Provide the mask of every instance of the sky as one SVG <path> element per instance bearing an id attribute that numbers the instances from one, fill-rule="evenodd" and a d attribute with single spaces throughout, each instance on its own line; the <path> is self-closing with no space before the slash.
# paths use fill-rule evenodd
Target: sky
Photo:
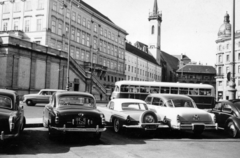
<path id="1" fill-rule="evenodd" d="M 161 36 L 161 50 L 172 55 L 186 54 L 192 61 L 206 65 L 210 65 L 214 66 L 216 62 L 216 54 L 217 48 L 216 41 L 218 38 L 217 34 L 220 27 L 223 23 L 226 12 L 230 15 L 230 24 L 232 21 L 232 16 L 233 0 L 157 0 L 158 8 L 162 13 Z M 149 12 L 152 12 L 153 8 L 154 0 L 83 0 L 88 4 L 106 16 L 117 25 L 128 32 L 126 39 L 133 44 L 137 41 L 148 44 L 149 30 L 149 25 L 148 18 Z M 235 0 L 235 30 L 240 30 L 240 0 Z"/>

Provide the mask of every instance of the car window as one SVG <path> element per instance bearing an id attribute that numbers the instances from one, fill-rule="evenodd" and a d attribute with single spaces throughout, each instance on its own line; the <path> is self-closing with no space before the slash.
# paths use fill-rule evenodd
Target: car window
<path id="1" fill-rule="evenodd" d="M 0 107 L 7 108 L 11 108 L 12 106 L 12 99 L 6 96 L 0 96 Z"/>
<path id="2" fill-rule="evenodd" d="M 147 110 L 147 108 L 146 104 L 142 103 L 122 103 L 122 110 Z"/>
<path id="3" fill-rule="evenodd" d="M 176 107 L 174 108 L 183 107 L 194 108 L 194 107 L 191 100 L 189 100 L 183 99 L 185 100 L 181 99 L 173 99 L 172 98 L 171 103 L 169 99 L 168 105 L 171 107 Z"/>
<path id="4" fill-rule="evenodd" d="M 93 98 L 88 96 L 74 95 L 62 95 L 64 96 L 59 96 L 58 101 L 58 105 L 61 106 L 73 106 L 73 105 L 77 106 L 92 107 L 92 108 L 95 107 L 95 102 Z"/>
<path id="5" fill-rule="evenodd" d="M 152 105 L 161 106 L 162 106 L 162 102 L 163 103 L 161 99 L 159 98 L 153 98 Z"/>
<path id="6" fill-rule="evenodd" d="M 232 112 L 232 109 L 230 105 L 229 104 L 225 104 L 223 107 L 223 111 L 226 112 Z"/>
<path id="7" fill-rule="evenodd" d="M 221 110 L 222 104 L 223 103 L 219 102 L 217 104 L 216 102 L 214 109 L 217 110 Z"/>
<path id="8" fill-rule="evenodd" d="M 152 97 L 147 97 L 145 100 L 145 101 L 147 104 L 151 104 Z"/>
<path id="9" fill-rule="evenodd" d="M 41 91 L 40 95 L 48 95 L 48 91 Z"/>

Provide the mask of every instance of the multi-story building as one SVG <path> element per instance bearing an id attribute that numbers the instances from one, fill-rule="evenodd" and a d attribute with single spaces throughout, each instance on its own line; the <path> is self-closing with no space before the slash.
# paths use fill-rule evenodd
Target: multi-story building
<path id="1" fill-rule="evenodd" d="M 161 81 L 161 66 L 158 64 L 153 56 L 144 51 L 145 50 L 146 51 L 147 46 L 146 45 L 144 50 L 143 50 L 140 49 L 128 43 L 126 43 L 126 53 L 125 51 L 126 61 L 125 70 L 126 80 L 146 81 Z M 138 44 L 140 44 L 139 41 Z"/>
<path id="2" fill-rule="evenodd" d="M 53 48 L 70 53 L 71 57 L 74 59 L 87 70 L 90 71 L 94 70 L 94 75 L 97 75 L 102 84 L 109 88 L 113 87 L 115 81 L 121 80 L 125 79 L 124 69 L 125 61 L 125 41 L 127 32 L 115 24 L 107 17 L 86 3 L 80 0 L 12 0 L 14 1 L 5 0 L 1 1 L 0 10 L 0 31 L 17 30 L 21 30 L 24 32 L 23 39 L 31 41 Z"/>
<path id="3" fill-rule="evenodd" d="M 227 74 L 228 72 L 232 72 L 233 54 L 231 47 L 232 43 L 231 38 L 231 26 L 228 13 L 224 16 L 224 22 L 220 27 L 218 33 L 218 38 L 216 41 L 217 46 L 216 61 L 216 68 L 217 72 L 216 81 L 216 98 L 219 99 L 228 99 L 229 97 L 229 93 L 228 89 L 229 87 L 229 83 L 227 79 Z M 240 98 L 240 31 L 236 31 L 235 36 L 235 53 L 234 51 L 235 57 L 235 62 L 234 60 L 235 66 L 235 80 L 237 92 L 236 94 L 236 98 Z"/>
<path id="4" fill-rule="evenodd" d="M 200 83 L 209 84 L 215 87 L 216 83 L 215 77 L 216 75 L 216 71 L 214 67 L 213 66 L 203 65 L 199 65 L 188 63 L 190 64 L 185 65 L 177 70 L 178 78 L 178 82 L 185 83 Z"/>

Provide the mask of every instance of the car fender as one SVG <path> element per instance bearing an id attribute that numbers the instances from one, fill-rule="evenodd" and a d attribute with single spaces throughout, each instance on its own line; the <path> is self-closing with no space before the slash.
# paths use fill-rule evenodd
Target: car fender
<path id="1" fill-rule="evenodd" d="M 116 117 L 117 118 L 121 121 L 125 121 L 127 117 L 128 116 L 123 117 L 125 116 L 116 115 L 118 114 L 115 114 L 111 115 L 110 119 L 110 123 L 113 123 L 113 121 Z"/>
<path id="2" fill-rule="evenodd" d="M 225 129 L 227 127 L 228 123 L 232 121 L 236 127 L 239 133 L 240 133 L 240 119 L 239 119 L 235 117 L 230 117 L 226 120 L 225 125 Z"/>

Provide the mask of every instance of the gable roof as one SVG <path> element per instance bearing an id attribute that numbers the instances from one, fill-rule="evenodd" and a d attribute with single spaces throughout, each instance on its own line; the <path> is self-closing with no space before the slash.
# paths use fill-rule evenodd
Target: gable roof
<path id="1" fill-rule="evenodd" d="M 179 62 L 178 58 L 175 57 L 163 51 L 161 51 L 162 56 L 164 60 L 168 63 L 173 70 L 174 71 L 176 72 L 178 69 Z"/>
<path id="2" fill-rule="evenodd" d="M 193 73 L 197 73 L 208 74 L 216 74 L 216 70 L 213 66 L 203 65 L 192 65 L 188 64 L 190 65 L 186 65 L 181 68 L 178 69 L 177 72 Z"/>
<path id="3" fill-rule="evenodd" d="M 140 57 L 148 61 L 160 66 L 152 55 L 146 53 L 139 49 L 134 46 L 130 45 L 132 44 L 126 43 L 126 51 L 131 52 L 129 53 L 135 54 L 135 55 Z"/>
<path id="4" fill-rule="evenodd" d="M 184 54 L 180 55 L 172 55 L 179 59 L 179 62 L 182 58 L 183 59 L 191 60 L 190 59 L 187 55 L 182 55 Z"/>

